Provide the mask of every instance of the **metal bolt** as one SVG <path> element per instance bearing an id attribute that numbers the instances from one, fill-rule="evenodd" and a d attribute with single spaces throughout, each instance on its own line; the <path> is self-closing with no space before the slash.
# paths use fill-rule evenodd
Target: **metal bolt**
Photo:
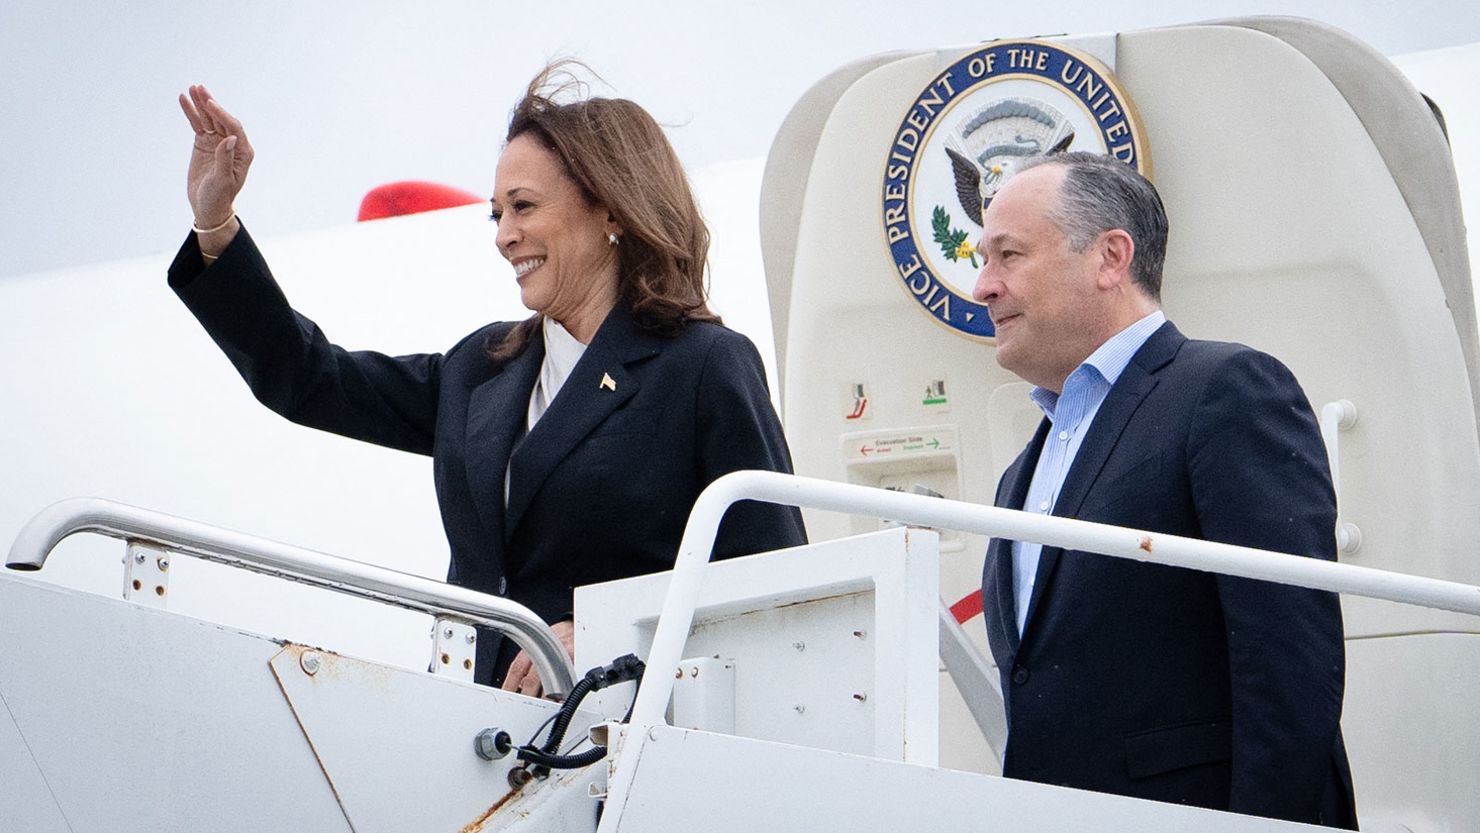
<path id="1" fill-rule="evenodd" d="M 140 551 L 135 554 L 135 562 L 141 565 L 145 562 L 146 556 L 144 552 Z"/>
<path id="2" fill-rule="evenodd" d="M 675 679 L 681 680 L 683 677 L 683 670 L 681 667 L 676 670 Z"/>
<path id="3" fill-rule="evenodd" d="M 533 777 L 526 767 L 514 767 L 508 773 L 507 780 L 510 787 L 514 789 L 519 789 L 531 781 Z"/>
<path id="4" fill-rule="evenodd" d="M 798 651 L 805 651 L 805 643 L 802 641 L 797 641 L 793 643 L 793 647 Z"/>
<path id="5" fill-rule="evenodd" d="M 803 704 L 796 704 L 793 709 L 799 714 L 803 714 L 806 710 L 806 706 Z"/>
<path id="6" fill-rule="evenodd" d="M 451 639 L 455 633 L 452 628 L 449 627 L 445 629 L 443 634 L 445 639 Z"/>
<path id="7" fill-rule="evenodd" d="M 492 761 L 505 757 L 512 748 L 512 742 L 508 732 L 495 728 L 485 728 L 475 736 L 475 751 L 481 759 Z"/>
<path id="8" fill-rule="evenodd" d="M 170 563 L 167 556 L 159 556 L 157 559 L 157 568 L 162 572 L 169 570 Z"/>
<path id="9" fill-rule="evenodd" d="M 468 632 L 465 637 L 467 644 L 471 645 L 475 643 L 476 639 L 476 632 Z"/>
<path id="10" fill-rule="evenodd" d="M 853 693 L 853 698 L 857 701 L 861 703 L 867 700 L 867 693 Z"/>
<path id="11" fill-rule="evenodd" d="M 696 679 L 699 673 L 699 670 L 697 666 L 691 668 L 690 672 L 690 676 Z"/>
<path id="12" fill-rule="evenodd" d="M 320 670 L 321 664 L 321 658 L 319 654 L 312 652 L 305 652 L 301 657 L 300 664 L 303 671 L 310 676 L 314 675 Z"/>

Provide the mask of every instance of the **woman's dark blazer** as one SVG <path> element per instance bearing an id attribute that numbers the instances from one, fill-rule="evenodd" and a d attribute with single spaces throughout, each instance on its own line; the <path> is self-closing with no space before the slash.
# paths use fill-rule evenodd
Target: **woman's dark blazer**
<path id="1" fill-rule="evenodd" d="M 521 602 L 551 623 L 571 616 L 574 586 L 669 569 L 698 492 L 720 475 L 743 468 L 792 472 L 789 451 L 770 400 L 761 359 L 748 339 L 717 324 L 693 323 L 670 339 L 642 330 L 621 305 L 607 317 L 546 413 L 526 435 L 528 401 L 545 353 L 537 335 L 521 354 L 503 363 L 490 360 L 485 347 L 499 342 L 514 325 L 502 322 L 482 327 L 444 353 L 399 356 L 347 351 L 330 343 L 315 324 L 292 310 L 245 228 L 210 268 L 204 268 L 193 233 L 169 269 L 170 285 L 249 384 L 259 401 L 294 422 L 433 458 L 435 487 L 451 554 L 448 582 Z M 804 528 L 797 508 L 745 502 L 730 511 L 720 529 L 716 558 L 805 544 Z M 480 641 L 478 679 L 489 683 L 500 677 L 513 651 L 486 637 Z"/>

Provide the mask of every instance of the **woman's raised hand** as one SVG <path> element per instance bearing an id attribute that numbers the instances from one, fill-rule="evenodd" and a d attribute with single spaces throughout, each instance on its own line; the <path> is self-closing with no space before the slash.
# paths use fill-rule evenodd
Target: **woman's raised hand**
<path id="1" fill-rule="evenodd" d="M 203 86 L 195 85 L 179 97 L 181 107 L 195 134 L 187 178 L 188 195 L 197 229 L 215 229 L 222 226 L 233 226 L 234 200 L 242 188 L 254 154 L 240 122 L 217 103 Z M 234 237 L 235 227 L 229 230 Z"/>

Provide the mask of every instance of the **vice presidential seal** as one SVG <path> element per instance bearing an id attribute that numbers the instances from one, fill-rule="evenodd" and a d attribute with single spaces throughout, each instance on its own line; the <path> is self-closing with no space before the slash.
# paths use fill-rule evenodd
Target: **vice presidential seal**
<path id="1" fill-rule="evenodd" d="M 913 299 L 936 320 L 969 337 L 989 341 L 995 333 L 987 308 L 970 297 L 981 265 L 975 248 L 981 231 L 981 213 L 1022 160 L 1035 155 L 1073 150 L 1110 154 L 1150 176 L 1150 154 L 1133 106 L 1108 70 L 1093 57 L 1051 43 L 1027 40 L 990 43 L 961 57 L 938 75 L 913 102 L 895 135 L 886 160 L 882 205 L 884 230 L 899 280 Z"/>

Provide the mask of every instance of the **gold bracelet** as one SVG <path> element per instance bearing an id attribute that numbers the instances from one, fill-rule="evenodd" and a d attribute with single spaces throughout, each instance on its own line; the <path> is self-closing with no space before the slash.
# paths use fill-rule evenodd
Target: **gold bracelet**
<path id="1" fill-rule="evenodd" d="M 214 227 L 208 229 L 204 229 L 193 223 L 192 230 L 198 234 L 210 234 L 222 230 L 236 218 L 237 214 L 233 211 L 225 221 Z"/>

